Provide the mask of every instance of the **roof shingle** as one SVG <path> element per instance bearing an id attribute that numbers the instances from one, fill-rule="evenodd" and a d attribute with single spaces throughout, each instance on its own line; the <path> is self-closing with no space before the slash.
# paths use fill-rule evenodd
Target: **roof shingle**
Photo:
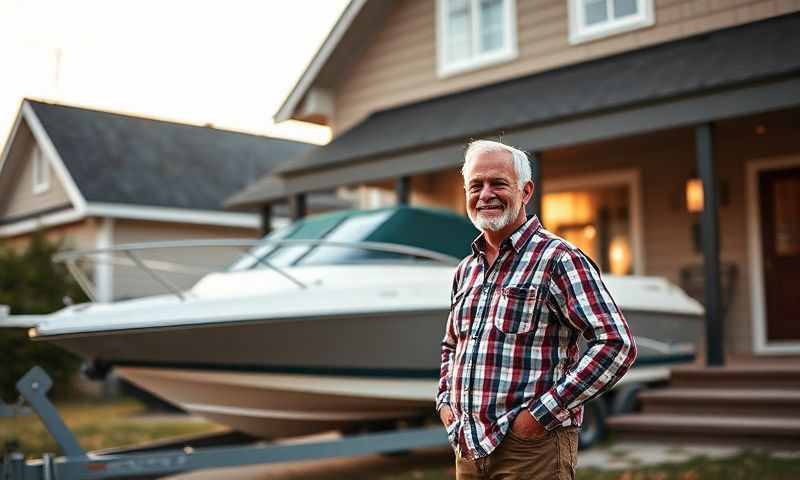
<path id="1" fill-rule="evenodd" d="M 52 141 L 67 169 L 87 201 L 207 210 L 223 210 L 223 201 L 256 179 L 269 173 L 279 164 L 308 150 L 311 145 L 300 142 L 189 125 L 27 100 Z"/>

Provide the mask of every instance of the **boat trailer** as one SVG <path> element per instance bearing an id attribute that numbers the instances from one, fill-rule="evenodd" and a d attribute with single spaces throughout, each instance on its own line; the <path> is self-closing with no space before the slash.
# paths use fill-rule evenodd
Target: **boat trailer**
<path id="1" fill-rule="evenodd" d="M 46 395 L 52 385 L 52 380 L 42 368 L 34 367 L 15 384 L 25 402 L 39 418 L 61 448 L 63 456 L 44 454 L 41 459 L 27 460 L 22 452 L 11 451 L 5 454 L 0 465 L 0 480 L 71 480 L 75 479 L 154 478 L 195 470 L 342 457 L 380 453 L 394 453 L 423 448 L 446 447 L 448 443 L 444 429 L 440 426 L 411 428 L 385 432 L 349 435 L 342 438 L 301 444 L 251 444 L 195 448 L 190 447 L 152 450 L 136 453 L 115 453 L 109 454 L 85 452 Z M 7 414 L 18 414 L 23 411 L 21 406 L 3 408 Z"/>

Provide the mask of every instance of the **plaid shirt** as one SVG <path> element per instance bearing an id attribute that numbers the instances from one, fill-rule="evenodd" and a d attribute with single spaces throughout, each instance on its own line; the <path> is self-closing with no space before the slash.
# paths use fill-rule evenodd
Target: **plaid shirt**
<path id="1" fill-rule="evenodd" d="M 436 409 L 449 404 L 456 419 L 446 429 L 452 446 L 460 449 L 461 456 L 477 458 L 489 455 L 501 442 L 519 412 L 525 407 L 549 431 L 559 426 L 582 425 L 584 403 L 609 388 L 622 377 L 634 361 L 637 350 L 626 322 L 602 281 L 597 268 L 580 250 L 541 227 L 538 217 L 532 217 L 501 244 L 495 264 L 487 269 L 483 235 L 479 236 L 472 245 L 473 253 L 461 262 L 455 273 L 451 298 L 451 309 L 442 346 L 441 370 Z M 589 349 L 579 358 L 578 334 L 587 338 Z"/>

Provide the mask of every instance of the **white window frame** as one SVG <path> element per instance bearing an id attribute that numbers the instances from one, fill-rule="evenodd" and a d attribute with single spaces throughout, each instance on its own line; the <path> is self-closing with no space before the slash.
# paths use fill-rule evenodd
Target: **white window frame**
<path id="1" fill-rule="evenodd" d="M 447 63 L 447 16 L 449 0 L 437 0 L 437 73 L 439 78 L 444 78 L 458 74 L 479 69 L 514 59 L 518 56 L 517 35 L 516 0 L 502 0 L 505 14 L 504 19 L 505 23 L 504 34 L 504 48 L 492 52 L 481 54 L 474 54 L 467 59 L 457 62 Z M 477 14 L 480 0 L 466 0 L 471 3 L 472 21 L 472 37 L 475 42 L 480 41 L 480 28 Z M 478 46 L 476 42 L 473 46 L 475 51 L 480 51 Z"/>
<path id="2" fill-rule="evenodd" d="M 44 153 L 39 147 L 38 145 L 34 145 L 32 152 L 32 189 L 34 194 L 40 194 L 49 190 L 50 186 L 50 176 L 49 165 L 45 158 Z"/>
<path id="3" fill-rule="evenodd" d="M 619 18 L 614 18 L 598 24 L 590 26 L 585 25 L 585 11 L 583 7 L 584 0 L 567 0 L 569 13 L 569 44 L 577 44 L 655 25 L 654 0 L 637 0 L 637 14 Z M 607 0 L 612 7 L 614 2 Z"/>

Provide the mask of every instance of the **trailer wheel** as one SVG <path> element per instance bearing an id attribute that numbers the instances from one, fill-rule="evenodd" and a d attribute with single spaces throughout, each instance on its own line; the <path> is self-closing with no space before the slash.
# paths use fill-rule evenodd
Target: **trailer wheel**
<path id="1" fill-rule="evenodd" d="M 632 383 L 614 390 L 613 399 L 611 405 L 611 415 L 618 415 L 630 413 L 638 410 L 640 405 L 638 398 L 639 393 L 647 387 L 643 384 L 639 383 Z"/>
<path id="2" fill-rule="evenodd" d="M 579 449 L 587 449 L 604 438 L 606 435 L 606 428 L 605 419 L 607 415 L 607 409 L 604 400 L 602 398 L 589 402 L 584 408 L 584 415 L 583 422 L 579 437 Z"/>

